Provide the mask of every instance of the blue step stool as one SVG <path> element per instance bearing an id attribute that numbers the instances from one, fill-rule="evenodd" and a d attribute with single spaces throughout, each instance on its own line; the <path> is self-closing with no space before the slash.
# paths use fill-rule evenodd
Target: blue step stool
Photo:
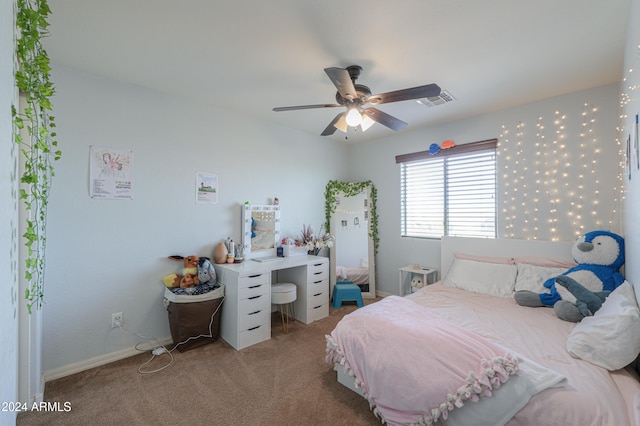
<path id="1" fill-rule="evenodd" d="M 343 301 L 355 301 L 358 307 L 363 307 L 364 305 L 360 288 L 355 284 L 351 281 L 337 281 L 334 287 L 333 292 L 333 308 L 340 308 Z"/>

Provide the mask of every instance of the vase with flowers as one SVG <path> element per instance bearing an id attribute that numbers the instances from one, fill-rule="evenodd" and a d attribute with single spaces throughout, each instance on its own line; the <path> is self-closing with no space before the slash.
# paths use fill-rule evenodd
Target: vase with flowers
<path id="1" fill-rule="evenodd" d="M 318 255 L 321 249 L 326 248 L 332 248 L 335 240 L 334 236 L 328 233 L 322 233 L 324 226 L 320 226 L 321 234 L 316 235 L 310 225 L 303 225 L 299 240 L 296 241 L 296 245 L 299 245 L 305 247 L 310 255 Z"/>

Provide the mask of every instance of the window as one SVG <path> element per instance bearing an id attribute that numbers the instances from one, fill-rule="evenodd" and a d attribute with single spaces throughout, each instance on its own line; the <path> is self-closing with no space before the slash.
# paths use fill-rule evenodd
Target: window
<path id="1" fill-rule="evenodd" d="M 496 139 L 457 146 L 443 150 L 432 156 L 428 151 L 397 156 L 395 161 L 401 165 L 401 235 L 411 237 L 439 238 L 444 235 L 455 236 L 496 238 Z"/>

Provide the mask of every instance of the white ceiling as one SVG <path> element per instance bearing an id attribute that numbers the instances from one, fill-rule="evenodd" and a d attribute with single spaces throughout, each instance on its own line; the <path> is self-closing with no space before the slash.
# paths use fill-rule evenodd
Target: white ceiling
<path id="1" fill-rule="evenodd" d="M 620 81 L 630 0 L 318 0 L 48 0 L 52 10 L 50 36 L 44 44 L 54 63 L 163 91 L 319 135 L 342 107 L 273 113 L 272 107 L 309 104 L 335 103 L 335 88 L 322 69 L 357 64 L 364 68 L 357 82 L 369 86 L 374 94 L 433 83 L 457 97 L 454 102 L 430 108 L 411 101 L 380 105 L 379 109 L 409 123 L 406 131 Z M 365 133 L 348 131 L 351 143 L 391 135 L 395 132 L 377 123 Z M 331 138 L 345 141 L 345 134 L 337 130 Z"/>

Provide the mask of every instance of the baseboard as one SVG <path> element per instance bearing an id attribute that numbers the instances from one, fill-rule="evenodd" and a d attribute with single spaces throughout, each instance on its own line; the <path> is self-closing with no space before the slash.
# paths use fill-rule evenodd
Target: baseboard
<path id="1" fill-rule="evenodd" d="M 114 352 L 71 364 L 55 369 L 45 371 L 43 383 L 57 379 L 107 364 L 139 354 L 142 352 L 134 347 L 130 347 Z M 171 337 L 159 340 L 160 344 L 166 346 L 172 343 Z"/>

